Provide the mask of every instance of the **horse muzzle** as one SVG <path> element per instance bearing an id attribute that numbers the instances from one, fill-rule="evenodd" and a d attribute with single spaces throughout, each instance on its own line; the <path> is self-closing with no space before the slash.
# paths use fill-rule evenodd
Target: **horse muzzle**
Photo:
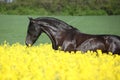
<path id="1" fill-rule="evenodd" d="M 25 44 L 28 46 L 32 46 L 34 44 L 30 41 L 25 41 Z"/>

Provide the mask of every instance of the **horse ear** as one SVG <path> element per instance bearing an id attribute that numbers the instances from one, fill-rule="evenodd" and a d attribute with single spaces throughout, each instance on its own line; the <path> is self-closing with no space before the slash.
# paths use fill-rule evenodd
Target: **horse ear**
<path id="1" fill-rule="evenodd" d="M 28 17 L 30 21 L 34 19 L 32 17 Z"/>
<path id="2" fill-rule="evenodd" d="M 28 17 L 30 21 L 30 22 L 35 23 L 35 21 L 32 17 Z"/>

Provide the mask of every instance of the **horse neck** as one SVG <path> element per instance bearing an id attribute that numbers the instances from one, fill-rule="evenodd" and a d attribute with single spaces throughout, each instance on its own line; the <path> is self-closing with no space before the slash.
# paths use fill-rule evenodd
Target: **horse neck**
<path id="1" fill-rule="evenodd" d="M 50 39 L 51 40 L 53 49 L 57 50 L 57 48 L 56 45 L 57 47 L 56 43 L 56 39 L 55 35 L 57 34 L 58 30 L 55 28 L 51 26 L 50 27 L 46 26 L 45 26 L 43 27 L 42 28 L 43 32 L 48 35 L 48 36 Z"/>
<path id="2" fill-rule="evenodd" d="M 65 31 L 73 28 L 71 26 L 64 23 L 59 23 L 59 25 L 55 24 L 50 24 L 46 22 L 42 21 L 39 22 L 41 29 L 42 27 L 43 32 L 45 32 L 48 36 L 50 39 L 51 40 L 53 49 L 57 50 L 60 45 L 61 45 L 64 38 L 65 38 L 65 34 L 63 34 L 67 32 Z"/>

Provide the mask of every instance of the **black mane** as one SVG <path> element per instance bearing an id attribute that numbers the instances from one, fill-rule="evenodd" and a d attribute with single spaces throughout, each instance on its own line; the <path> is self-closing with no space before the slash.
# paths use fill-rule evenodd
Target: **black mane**
<path id="1" fill-rule="evenodd" d="M 51 17 L 40 17 L 33 20 L 39 21 L 42 21 L 47 23 L 55 27 L 59 28 L 68 29 L 72 29 L 77 30 L 77 29 L 63 21 L 59 19 Z"/>

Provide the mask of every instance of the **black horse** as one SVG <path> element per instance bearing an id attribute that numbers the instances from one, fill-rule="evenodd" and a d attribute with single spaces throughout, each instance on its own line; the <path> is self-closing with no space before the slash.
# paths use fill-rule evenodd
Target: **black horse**
<path id="1" fill-rule="evenodd" d="M 59 46 L 61 47 L 61 50 L 66 51 L 81 51 L 86 52 L 88 50 L 96 51 L 98 49 L 102 50 L 104 52 L 110 52 L 120 54 L 120 38 L 119 36 L 111 35 L 95 35 L 87 34 L 79 32 L 79 30 L 64 22 L 58 19 L 50 17 L 40 17 L 42 18 L 37 18 L 35 19 L 29 18 L 30 22 L 29 23 L 27 34 L 26 41 L 26 45 L 33 45 L 38 38 L 41 34 L 42 32 L 46 33 L 49 37 L 52 43 L 52 45 L 53 49 L 58 50 Z"/>

